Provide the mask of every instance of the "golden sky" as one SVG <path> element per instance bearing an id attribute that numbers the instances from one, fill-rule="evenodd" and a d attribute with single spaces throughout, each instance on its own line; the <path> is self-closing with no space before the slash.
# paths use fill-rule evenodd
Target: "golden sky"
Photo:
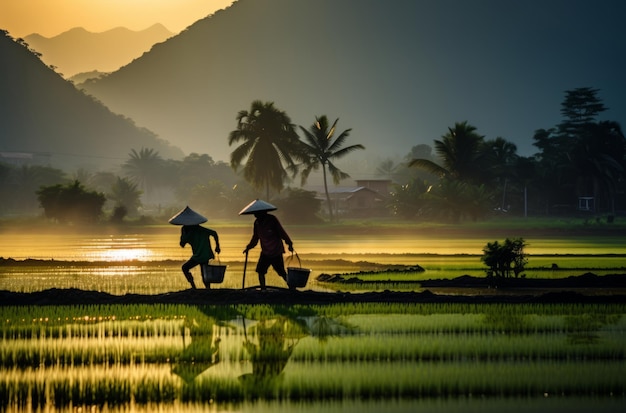
<path id="1" fill-rule="evenodd" d="M 200 19 L 232 4 L 233 0 L 0 0 L 0 29 L 8 30 L 12 37 L 23 37 L 33 33 L 38 33 L 46 37 L 51 37 L 75 27 L 82 27 L 92 32 L 101 32 L 117 27 L 124 27 L 134 30 L 143 30 L 156 23 L 161 23 L 170 31 L 177 33 Z"/>

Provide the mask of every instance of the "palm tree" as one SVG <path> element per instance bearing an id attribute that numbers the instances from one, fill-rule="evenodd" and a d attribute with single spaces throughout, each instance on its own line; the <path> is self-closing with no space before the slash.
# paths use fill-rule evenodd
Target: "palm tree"
<path id="1" fill-rule="evenodd" d="M 617 122 L 607 121 L 592 123 L 581 129 L 578 135 L 568 151 L 568 157 L 574 168 L 576 180 L 575 187 L 579 195 L 592 194 L 598 201 L 602 200 L 606 203 L 605 208 L 614 213 L 614 199 L 619 181 L 623 179 L 625 167 L 624 156 L 626 152 L 626 146 L 620 126 Z"/>
<path id="2" fill-rule="evenodd" d="M 494 180 L 493 182 L 494 188 L 502 187 L 502 195 L 500 208 L 504 211 L 508 209 L 506 197 L 508 184 L 515 172 L 515 167 L 517 159 L 517 148 L 515 144 L 501 137 L 498 137 L 494 140 L 486 140 L 484 146 L 484 155 L 485 164 Z"/>
<path id="3" fill-rule="evenodd" d="M 116 207 L 124 207 L 129 214 L 136 215 L 138 209 L 141 205 L 140 197 L 142 192 L 138 189 L 137 185 L 126 178 L 117 177 L 116 182 L 111 186 L 110 191 L 107 195 L 109 199 L 114 202 Z"/>
<path id="4" fill-rule="evenodd" d="M 454 128 L 448 128 L 448 133 L 442 136 L 441 140 L 434 140 L 435 151 L 442 161 L 443 166 L 436 163 L 428 159 L 413 159 L 408 165 L 412 167 L 418 167 L 441 177 L 448 177 L 471 182 L 478 183 L 482 175 L 480 161 L 482 154 L 482 146 L 484 142 L 484 137 L 476 132 L 476 128 L 465 121 L 461 123 L 456 122 Z"/>
<path id="5" fill-rule="evenodd" d="M 269 198 L 270 187 L 279 191 L 284 188 L 284 182 L 288 177 L 285 167 L 295 175 L 297 171 L 296 161 L 302 159 L 302 153 L 299 140 L 290 119 L 285 112 L 275 108 L 273 102 L 262 102 L 257 100 L 252 102 L 250 111 L 241 110 L 237 116 L 237 129 L 229 133 L 228 141 L 229 145 L 238 142 L 243 142 L 231 154 L 231 167 L 236 171 L 245 160 L 243 171 L 245 179 L 258 189 L 265 187 L 267 199 Z"/>
<path id="6" fill-rule="evenodd" d="M 130 177 L 146 194 L 149 197 L 154 189 L 158 184 L 162 175 L 162 168 L 166 163 L 156 150 L 143 148 L 138 152 L 134 148 L 129 155 L 130 159 L 126 161 L 122 167 L 125 172 L 126 176 Z"/>
<path id="7" fill-rule="evenodd" d="M 7 204 L 12 205 L 17 210 L 25 211 L 27 210 L 36 209 L 37 205 L 36 191 L 43 186 L 46 186 L 63 183 L 67 181 L 65 173 L 61 170 L 49 166 L 33 165 L 21 165 L 21 167 L 16 167 L 12 173 L 10 178 L 12 183 L 11 188 L 11 196 L 3 200 Z"/>
<path id="8" fill-rule="evenodd" d="M 342 171 L 334 165 L 332 161 L 340 158 L 358 149 L 365 149 L 364 145 L 358 144 L 342 148 L 351 130 L 347 129 L 340 134 L 333 140 L 337 124 L 339 120 L 337 118 L 329 129 L 328 118 L 324 115 L 316 118 L 316 122 L 312 124 L 308 130 L 301 126 L 300 127 L 305 136 L 306 142 L 303 142 L 305 152 L 308 158 L 305 168 L 302 172 L 302 184 L 304 184 L 309 175 L 312 170 L 316 170 L 322 167 L 324 186 L 331 221 L 333 221 L 333 215 L 331 202 L 328 190 L 327 179 L 327 168 L 333 178 L 334 183 L 337 184 L 343 179 L 349 178 L 348 174 Z"/>
<path id="9" fill-rule="evenodd" d="M 391 179 L 394 177 L 397 172 L 399 165 L 396 165 L 392 159 L 387 159 L 382 161 L 376 169 L 376 175 Z"/>

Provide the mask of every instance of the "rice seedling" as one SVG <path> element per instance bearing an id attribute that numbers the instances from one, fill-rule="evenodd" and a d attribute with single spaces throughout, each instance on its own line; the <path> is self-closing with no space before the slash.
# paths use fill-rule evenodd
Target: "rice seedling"
<path id="1" fill-rule="evenodd" d="M 624 364 L 601 361 L 586 363 L 564 361 L 546 362 L 525 361 L 521 362 L 460 362 L 454 363 L 422 362 L 416 363 L 356 361 L 329 365 L 314 363 L 292 363 L 285 373 L 285 386 L 280 389 L 294 399 L 302 398 L 312 400 L 358 398 L 372 399 L 407 398 L 484 397 L 501 397 L 553 395 L 567 396 L 593 394 L 609 397 L 613 395 L 624 395 L 624 386 L 620 371 L 624 368 Z"/>
<path id="2" fill-rule="evenodd" d="M 319 403 L 323 400 L 396 400 L 450 397 L 538 397 L 544 394 L 626 397 L 626 383 L 622 373 L 626 365 L 625 305 L 530 304 L 526 305 L 444 304 L 379 304 L 341 304 L 310 306 L 254 305 L 212 306 L 157 305 L 115 306 L 0 307 L 1 325 L 0 368 L 0 405 L 4 410 L 69 409 L 78 406 L 101 406 L 113 411 L 159 406 L 159 410 L 190 403 L 216 406 L 274 400 Z"/>

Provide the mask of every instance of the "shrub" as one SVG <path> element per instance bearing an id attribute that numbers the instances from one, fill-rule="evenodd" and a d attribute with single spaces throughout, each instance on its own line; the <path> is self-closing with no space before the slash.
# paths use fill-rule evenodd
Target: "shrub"
<path id="1" fill-rule="evenodd" d="M 98 219 L 102 213 L 102 208 L 106 200 L 105 195 L 94 191 L 87 191 L 77 180 L 70 184 L 64 185 L 59 184 L 50 186 L 42 186 L 36 193 L 40 204 L 44 211 L 46 217 L 58 220 L 60 222 L 92 222 Z"/>
<path id="2" fill-rule="evenodd" d="M 511 277 L 512 273 L 517 279 L 524 270 L 527 260 L 523 251 L 526 244 L 523 238 L 511 239 L 507 238 L 502 245 L 498 241 L 488 242 L 483 250 L 484 254 L 481 260 L 490 268 L 487 271 L 488 276 L 505 277 Z"/>

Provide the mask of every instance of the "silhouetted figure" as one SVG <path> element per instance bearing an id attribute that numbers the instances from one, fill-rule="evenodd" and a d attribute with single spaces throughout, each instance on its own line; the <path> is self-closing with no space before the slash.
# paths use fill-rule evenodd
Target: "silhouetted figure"
<path id="1" fill-rule="evenodd" d="M 260 200 L 256 200 L 250 204 L 240 212 L 240 215 L 247 214 L 254 214 L 255 219 L 252 238 L 243 252 L 246 253 L 260 242 L 261 246 L 261 253 L 256 268 L 261 289 L 266 289 L 265 276 L 270 266 L 286 281 L 287 274 L 284 264 L 283 255 L 285 252 L 283 241 L 288 245 L 289 251 L 293 252 L 293 243 L 292 241 L 276 217 L 267 212 L 277 208 L 266 202 Z"/>
<path id="2" fill-rule="evenodd" d="M 171 367 L 171 371 L 181 377 L 187 384 L 191 384 L 202 373 L 220 362 L 220 337 L 214 337 L 213 330 L 216 321 L 212 318 L 195 317 L 185 319 L 183 327 L 183 352 L 171 358 L 174 361 Z M 188 329 L 189 333 L 190 342 L 185 342 L 185 330 Z"/>
<path id="3" fill-rule="evenodd" d="M 258 341 L 257 345 L 247 337 L 243 344 L 250 357 L 252 364 L 252 372 L 239 377 L 244 389 L 248 396 L 257 397 L 265 397 L 272 394 L 276 385 L 282 380 L 284 369 L 299 339 L 308 334 L 298 324 L 284 317 L 271 320 L 260 320 L 253 328 L 256 332 L 255 336 Z"/>
<path id="4" fill-rule="evenodd" d="M 217 232 L 211 229 L 203 227 L 199 225 L 186 225 L 181 228 L 180 246 L 184 248 L 186 244 L 191 244 L 193 255 L 187 262 L 182 265 L 182 270 L 186 278 L 190 283 L 192 288 L 196 288 L 193 277 L 190 271 L 193 268 L 201 264 L 206 264 L 215 257 L 210 242 L 210 235 L 214 238 L 216 246 L 214 251 L 219 254 L 220 252 L 219 240 Z"/>
<path id="5" fill-rule="evenodd" d="M 180 240 L 180 246 L 184 248 L 186 244 L 191 245 L 193 254 L 189 260 L 182 265 L 182 271 L 192 288 L 197 288 L 190 270 L 195 267 L 202 264 L 206 264 L 215 257 L 211 246 L 210 239 L 211 235 L 215 241 L 215 252 L 219 254 L 221 252 L 219 244 L 219 238 L 217 232 L 211 229 L 198 225 L 208 220 L 206 218 L 192 210 L 188 206 L 170 219 L 169 222 L 175 225 L 182 225 Z"/>

